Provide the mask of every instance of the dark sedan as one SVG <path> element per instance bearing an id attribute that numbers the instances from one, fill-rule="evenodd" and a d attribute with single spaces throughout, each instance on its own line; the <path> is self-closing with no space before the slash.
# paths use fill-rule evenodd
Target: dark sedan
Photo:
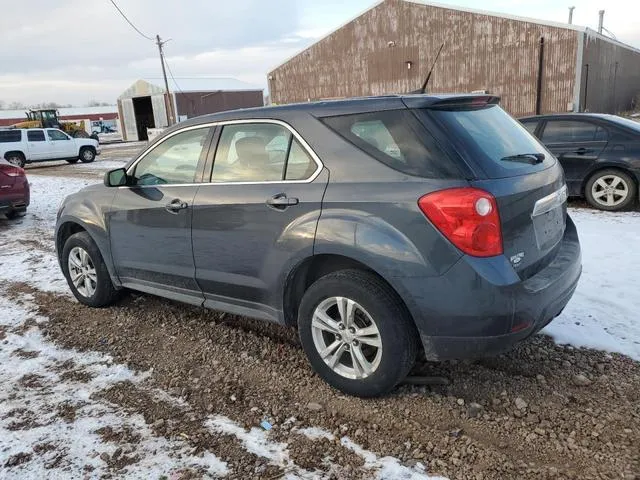
<path id="1" fill-rule="evenodd" d="M 567 185 L 571 196 L 583 196 L 590 204 L 598 209 L 611 211 L 627 209 L 636 202 L 640 177 L 640 123 L 614 115 L 582 113 L 576 114 L 541 115 L 519 119 L 528 131 L 538 137 L 559 160 L 565 172 Z"/>

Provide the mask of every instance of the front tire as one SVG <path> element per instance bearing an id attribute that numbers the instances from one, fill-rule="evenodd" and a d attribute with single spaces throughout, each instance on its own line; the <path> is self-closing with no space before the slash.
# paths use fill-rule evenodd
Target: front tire
<path id="1" fill-rule="evenodd" d="M 119 293 L 114 287 L 109 274 L 98 247 L 87 232 L 79 232 L 69 237 L 65 243 L 63 249 L 61 262 L 63 273 L 72 292 L 79 302 L 92 307 L 105 307 L 111 305 L 117 300 Z"/>
<path id="2" fill-rule="evenodd" d="M 623 210 L 629 207 L 634 203 L 637 190 L 635 183 L 631 177 L 623 171 L 614 169 L 607 169 L 596 172 L 588 181 L 585 188 L 585 196 L 589 204 L 598 209 L 608 211 L 616 211 Z"/>
<path id="3" fill-rule="evenodd" d="M 418 348 L 417 333 L 405 306 L 391 288 L 373 273 L 357 270 L 343 270 L 326 275 L 318 280 L 305 292 L 300 306 L 298 319 L 299 333 L 303 348 L 313 368 L 328 384 L 345 393 L 361 397 L 372 397 L 382 395 L 388 392 L 404 379 L 414 364 Z"/>
<path id="4" fill-rule="evenodd" d="M 96 153 L 94 149 L 90 147 L 84 147 L 80 149 L 79 156 L 80 160 L 84 163 L 90 163 L 94 161 L 96 156 Z"/>

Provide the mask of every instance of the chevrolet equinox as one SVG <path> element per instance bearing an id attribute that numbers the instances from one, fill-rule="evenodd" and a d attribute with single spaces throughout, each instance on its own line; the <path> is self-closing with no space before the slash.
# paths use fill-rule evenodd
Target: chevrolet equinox
<path id="1" fill-rule="evenodd" d="M 567 189 L 562 169 L 553 155 L 498 105 L 499 98 L 485 95 L 406 95 L 331 101 L 231 111 L 195 118 L 171 127 L 124 167 L 107 172 L 103 184 L 91 186 L 66 198 L 59 208 L 55 239 L 61 268 L 76 299 L 92 307 L 110 306 L 124 288 L 136 290 L 195 305 L 297 327 L 304 350 L 314 370 L 332 386 L 351 395 L 374 396 L 388 392 L 408 374 L 420 349 L 428 361 L 469 358 L 499 353 L 540 330 L 562 311 L 574 292 L 581 273 L 581 253 L 576 228 L 566 210 Z"/>

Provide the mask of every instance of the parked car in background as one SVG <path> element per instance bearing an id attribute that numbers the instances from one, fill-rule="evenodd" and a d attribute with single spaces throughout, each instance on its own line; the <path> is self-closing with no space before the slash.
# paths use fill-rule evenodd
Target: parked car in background
<path id="1" fill-rule="evenodd" d="M 26 163 L 54 160 L 65 160 L 70 163 L 75 163 L 79 160 L 86 163 L 93 162 L 100 153 L 100 146 L 97 140 L 89 138 L 72 137 L 59 129 L 49 128 L 37 128 L 23 129 L 12 128 L 8 129 L 0 129 L 0 157 L 17 166 L 24 167 Z"/>
<path id="2" fill-rule="evenodd" d="M 614 115 L 582 113 L 576 114 L 543 115 L 519 119 L 531 134 L 535 134 L 559 160 L 564 170 L 570 195 L 584 197 L 593 206 L 599 209 L 612 211 L 625 209 L 635 204 L 638 198 L 638 187 L 640 179 L 640 123 Z"/>
<path id="3" fill-rule="evenodd" d="M 349 394 L 372 396 L 387 392 L 407 376 L 421 347 L 428 360 L 471 358 L 497 353 L 534 334 L 556 317 L 570 300 L 581 273 L 581 253 L 576 228 L 566 210 L 566 188 L 560 163 L 499 106 L 497 97 L 472 95 L 449 96 L 412 95 L 367 98 L 240 110 L 199 117 L 175 125 L 125 167 L 106 173 L 104 185 L 91 186 L 66 198 L 59 208 L 55 237 L 59 263 L 73 293 L 80 302 L 97 308 L 111 305 L 124 287 L 196 305 L 298 327 L 301 343 L 314 369 L 331 385 Z"/>
<path id="4" fill-rule="evenodd" d="M 16 217 L 25 213 L 30 201 L 30 189 L 25 172 L 23 169 L 10 163 L 5 160 L 0 158 L 0 213 L 11 219 Z"/>

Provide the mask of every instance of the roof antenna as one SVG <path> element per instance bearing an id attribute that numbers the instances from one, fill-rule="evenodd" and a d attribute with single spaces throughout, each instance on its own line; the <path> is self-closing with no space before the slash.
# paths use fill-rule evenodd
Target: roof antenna
<path id="1" fill-rule="evenodd" d="M 441 52 L 444 46 L 444 41 L 438 51 L 436 56 L 425 80 L 421 88 L 411 93 L 416 94 L 424 94 L 426 93 L 426 89 L 430 80 L 432 73 L 437 62 Z"/>

